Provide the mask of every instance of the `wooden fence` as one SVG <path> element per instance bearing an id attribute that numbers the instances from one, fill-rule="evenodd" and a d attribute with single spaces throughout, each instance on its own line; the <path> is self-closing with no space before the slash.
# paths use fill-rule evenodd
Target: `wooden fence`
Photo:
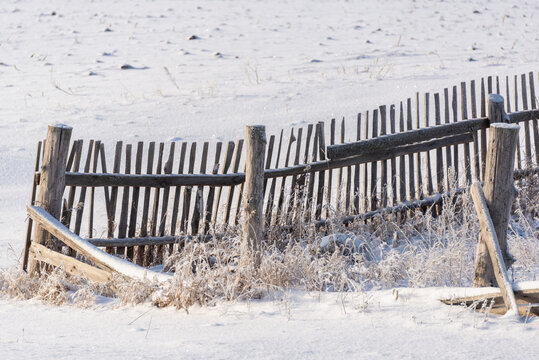
<path id="1" fill-rule="evenodd" d="M 539 160 L 538 110 L 534 82 L 535 74 L 531 72 L 512 78 L 491 77 L 447 88 L 441 93 L 418 95 L 396 104 L 360 113 L 355 120 L 333 119 L 327 124 L 321 122 L 269 136 L 266 149 L 264 179 L 264 223 L 267 228 L 286 227 L 299 222 L 324 225 L 327 219 L 340 219 L 346 222 L 365 219 L 383 211 L 395 211 L 437 203 L 445 191 L 470 185 L 473 178 L 481 179 L 485 171 L 488 118 L 488 94 L 505 92 L 506 121 L 521 124 L 521 133 L 516 152 L 516 176 L 537 171 Z M 68 229 L 106 251 L 145 266 L 161 262 L 164 251 L 175 252 L 182 241 L 217 238 L 240 225 L 245 176 L 244 141 L 216 142 L 146 143 L 128 144 L 118 141 L 112 149 L 99 140 L 91 140 L 84 146 L 83 140 L 74 140 L 66 157 L 66 170 L 59 197 L 63 199 L 58 217 Z M 38 187 L 43 186 L 41 166 L 48 145 L 39 142 L 38 146 L 31 203 L 39 205 Z M 24 265 L 25 269 L 32 236 L 32 220 L 29 220 Z"/>

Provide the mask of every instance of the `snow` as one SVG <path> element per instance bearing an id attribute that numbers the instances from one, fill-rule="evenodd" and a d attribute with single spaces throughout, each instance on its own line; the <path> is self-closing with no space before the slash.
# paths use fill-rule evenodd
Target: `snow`
<path id="1" fill-rule="evenodd" d="M 539 69 L 538 1 L 389 1 L 238 1 L 99 0 L 88 2 L 20 0 L 0 3 L 0 128 L 3 135 L 0 150 L 0 267 L 14 266 L 21 253 L 25 235 L 26 206 L 29 200 L 36 143 L 45 136 L 47 124 L 63 123 L 73 127 L 73 138 L 100 139 L 110 146 L 113 141 L 166 140 L 228 140 L 242 138 L 245 124 L 266 124 L 269 135 L 290 127 L 341 117 L 352 118 L 360 111 L 410 98 L 417 92 L 435 91 L 486 75 L 510 76 Z M 387 291 L 366 294 L 371 300 L 365 313 L 348 306 L 346 315 L 337 294 L 304 294 L 291 293 L 292 300 L 217 305 L 216 309 L 192 309 L 189 315 L 170 309 L 153 309 L 129 326 L 134 319 L 149 308 L 118 308 L 108 303 L 89 310 L 1 300 L 0 353 L 3 358 L 112 358 L 165 358 L 170 357 L 209 358 L 326 358 L 330 357 L 367 358 L 471 358 L 534 357 L 539 349 L 534 337 L 539 327 L 537 321 L 516 324 L 492 317 L 484 324 L 480 315 L 440 304 L 437 293 L 448 289 L 401 289 L 398 302 Z M 292 308 L 288 319 L 286 303 Z"/>

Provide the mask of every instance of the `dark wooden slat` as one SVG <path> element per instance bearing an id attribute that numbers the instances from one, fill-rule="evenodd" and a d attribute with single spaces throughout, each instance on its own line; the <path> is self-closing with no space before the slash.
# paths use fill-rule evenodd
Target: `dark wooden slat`
<path id="1" fill-rule="evenodd" d="M 381 188 L 380 190 L 381 194 L 380 201 L 381 203 L 381 207 L 387 207 L 388 202 L 387 195 L 388 188 L 387 177 L 387 159 L 380 162 L 381 172 L 380 170 L 381 176 L 380 180 Z M 379 107 L 380 117 L 380 135 L 382 136 L 387 135 L 386 122 L 387 124 L 386 111 L 386 106 L 384 105 Z"/>
<path id="2" fill-rule="evenodd" d="M 201 215 L 204 213 L 203 200 L 203 186 L 198 186 L 196 190 L 195 200 L 193 210 L 193 214 L 191 220 L 191 234 L 196 235 L 199 231 Z M 200 174 L 205 174 L 206 172 L 209 143 L 204 141 L 200 169 Z"/>
<path id="3" fill-rule="evenodd" d="M 413 200 L 416 194 L 415 185 L 414 154 L 409 154 L 408 157 L 408 188 L 409 192 L 408 199 Z M 406 121 L 407 129 L 409 132 L 413 130 L 412 119 L 412 105 L 411 98 L 408 98 L 406 105 Z"/>
<path id="4" fill-rule="evenodd" d="M 450 191 L 451 181 L 449 168 L 453 168 L 452 155 L 451 147 L 445 147 L 446 163 L 446 191 Z M 450 117 L 449 94 L 449 89 L 445 87 L 444 92 L 444 116 L 445 124 L 450 124 Z"/>
<path id="5" fill-rule="evenodd" d="M 416 169 L 417 189 L 417 193 L 416 198 L 420 199 L 423 198 L 424 192 L 423 185 L 422 164 L 421 153 L 416 153 Z M 417 91 L 416 96 L 416 127 L 418 130 L 421 129 L 420 118 L 420 109 L 419 94 Z"/>
<path id="6" fill-rule="evenodd" d="M 74 228 L 73 232 L 79 236 L 81 228 L 82 223 L 82 219 L 84 208 L 86 193 L 86 187 L 81 187 L 79 197 L 79 201 L 76 207 L 77 209 Z M 94 145 L 94 141 L 90 140 L 89 144 L 88 149 L 84 171 L 86 174 L 90 171 L 92 152 Z"/>
<path id="7" fill-rule="evenodd" d="M 71 222 L 75 196 L 76 191 L 77 187 L 72 185 L 69 189 L 67 204 L 68 212 L 67 212 L 63 222 L 65 226 L 69 228 Z M 75 150 L 75 154 L 73 164 L 70 171 L 78 172 L 80 167 L 81 158 L 83 147 L 83 140 L 78 140 L 74 142 Z M 42 145 L 40 141 L 39 146 Z M 39 162 L 39 159 L 35 160 Z M 66 168 L 69 169 L 69 167 Z"/>
<path id="8" fill-rule="evenodd" d="M 331 208 L 332 194 L 333 178 L 333 172 L 330 168 L 327 173 L 328 173 L 327 180 L 327 187 L 324 197 L 325 197 L 324 202 L 326 206 L 324 210 L 324 216 L 328 218 Z M 330 145 L 335 145 L 336 127 L 336 121 L 333 117 L 330 122 Z"/>
<path id="9" fill-rule="evenodd" d="M 318 171 L 318 187 L 316 205 L 315 213 L 315 217 L 317 220 L 321 218 L 324 204 L 323 200 L 324 196 L 325 182 L 325 169 Z M 320 122 L 316 125 L 319 130 L 318 143 L 318 148 L 320 160 L 322 161 L 326 159 L 326 152 L 325 137 L 324 122 Z"/>
<path id="10" fill-rule="evenodd" d="M 94 211 L 95 203 L 95 186 L 90 188 L 89 210 L 88 233 L 88 238 L 92 238 L 93 236 Z M 93 157 L 92 172 L 97 174 L 97 170 L 99 155 L 99 151 L 101 142 L 99 140 L 94 142 Z"/>
<path id="11" fill-rule="evenodd" d="M 297 221 L 302 221 L 306 220 L 306 216 L 308 213 L 306 206 L 307 206 L 309 199 L 306 197 L 308 189 L 307 178 L 308 174 L 302 174 L 298 176 L 298 187 L 300 190 L 300 195 L 298 201 L 298 217 Z M 311 139 L 313 132 L 314 124 L 309 124 L 307 128 L 307 132 L 304 153 L 303 164 L 307 164 L 309 161 L 309 152 Z"/>
<path id="12" fill-rule="evenodd" d="M 443 155 L 442 148 L 438 148 L 436 151 L 436 179 L 437 185 L 436 190 L 439 194 L 443 191 L 444 173 L 443 159 Z M 439 94 L 435 92 L 434 96 L 435 106 L 435 125 L 441 125 L 440 101 Z"/>
<path id="13" fill-rule="evenodd" d="M 354 165 L 354 176 L 353 195 L 354 199 L 353 204 L 353 209 L 352 213 L 355 214 L 359 213 L 360 209 L 360 199 L 361 195 L 360 186 L 360 165 Z M 358 113 L 357 117 L 356 128 L 356 140 L 359 141 L 361 140 L 361 136 L 362 118 L 361 113 Z M 348 187 L 347 190 L 348 193 Z"/>
<path id="14" fill-rule="evenodd" d="M 486 129 L 480 129 L 480 136 L 481 142 L 480 146 L 481 150 L 481 169 L 482 179 L 484 180 L 485 169 L 486 165 L 487 149 L 487 136 Z M 486 93 L 485 89 L 484 78 L 481 78 L 481 117 L 487 117 L 486 110 L 487 103 L 486 100 Z"/>
<path id="15" fill-rule="evenodd" d="M 364 164 L 363 167 L 363 212 L 366 212 L 369 208 L 370 204 L 369 203 L 370 194 L 369 196 L 368 177 L 368 164 Z M 369 113 L 367 110 L 365 113 L 365 129 L 364 133 L 365 139 L 366 141 L 368 139 L 369 129 Z M 359 209 L 358 212 L 359 214 Z"/>
<path id="16" fill-rule="evenodd" d="M 531 136 L 529 120 L 525 120 L 523 125 L 524 129 L 525 139 L 525 162 L 526 168 L 530 166 L 532 161 L 531 140 Z M 527 92 L 526 81 L 526 75 L 522 73 L 521 78 L 521 93 L 523 108 L 523 110 L 528 110 Z"/>
<path id="17" fill-rule="evenodd" d="M 288 197 L 289 199 L 289 205 L 287 211 L 287 215 L 285 219 L 285 223 L 289 223 L 295 221 L 298 215 L 298 211 L 300 202 L 300 193 L 301 189 L 299 189 L 298 184 L 298 176 L 294 175 L 292 177 L 291 185 Z M 296 146 L 294 160 L 294 166 L 299 165 L 300 161 L 301 153 L 301 148 L 303 133 L 303 128 L 299 128 L 296 142 Z"/>
<path id="18" fill-rule="evenodd" d="M 425 152 L 426 163 L 427 177 L 427 192 L 430 196 L 433 192 L 432 170 L 431 163 L 430 152 Z M 425 115 L 424 122 L 425 128 L 429 128 L 430 122 L 429 124 L 430 118 L 430 95 L 427 91 L 427 93 L 425 93 Z"/>
<path id="19" fill-rule="evenodd" d="M 457 87 L 453 85 L 452 92 L 452 106 L 453 120 L 453 124 L 458 124 L 458 106 L 457 91 Z M 457 144 L 453 148 L 454 175 L 455 176 L 456 186 L 458 186 L 459 182 L 459 149 Z"/>
<path id="20" fill-rule="evenodd" d="M 269 186 L 267 199 L 265 215 L 265 223 L 268 227 L 271 223 L 272 215 L 274 207 L 274 199 L 275 195 L 276 183 L 277 179 L 271 179 L 271 185 Z M 275 163 L 275 168 L 279 168 L 279 163 L 283 137 L 283 130 L 281 130 L 279 139 L 279 143 L 277 149 L 277 155 Z"/>
<path id="21" fill-rule="evenodd" d="M 142 214 L 140 236 L 144 237 L 148 236 L 148 227 L 149 211 L 151 191 L 151 187 L 147 186 L 145 188 Z M 146 172 L 148 174 L 153 174 L 153 166 L 155 154 L 155 142 L 149 142 Z M 143 266 L 149 266 L 149 259 L 150 247 L 145 245 L 144 252 L 141 251 L 143 257 L 142 262 Z"/>
<path id="22" fill-rule="evenodd" d="M 511 99 L 509 87 L 509 78 L 510 77 L 506 76 L 506 98 L 505 96 L 506 104 L 506 111 L 509 115 L 511 112 Z M 520 141 L 517 141 L 516 148 L 516 156 L 515 161 L 517 169 L 521 169 L 521 156 L 520 145 Z"/>
<path id="23" fill-rule="evenodd" d="M 399 193 L 398 202 L 404 202 L 406 199 L 406 169 L 405 156 L 399 156 Z M 399 132 L 405 132 L 404 114 L 404 110 L 402 101 L 400 102 L 399 117 Z"/>
<path id="24" fill-rule="evenodd" d="M 222 173 L 223 175 L 228 173 L 229 168 L 230 168 L 234 151 L 235 146 L 234 142 L 229 141 L 227 144 L 227 150 L 225 156 L 225 160 Z M 217 195 L 215 199 L 215 203 L 213 217 L 213 221 L 214 227 L 217 223 L 218 216 L 220 209 L 220 201 L 222 190 L 222 186 L 217 187 Z"/>
<path id="25" fill-rule="evenodd" d="M 338 171 L 338 183 L 337 190 L 338 188 L 337 207 L 337 211 L 340 211 L 342 207 L 341 199 L 344 187 L 344 209 L 345 213 L 350 214 L 350 203 L 351 181 L 351 166 L 346 167 L 346 177 L 344 180 L 344 186 L 343 183 L 343 170 L 340 168 Z M 345 142 L 346 133 L 346 129 L 345 120 L 343 116 L 340 128 L 340 142 L 341 144 Z"/>
<path id="26" fill-rule="evenodd" d="M 314 198 L 315 173 L 315 171 L 311 171 L 310 170 L 308 180 L 309 180 L 305 205 L 305 213 L 306 221 L 310 221 L 312 217 L 313 213 L 313 207 L 315 203 Z M 315 125 L 314 128 L 314 137 L 311 155 L 311 163 L 315 163 L 318 160 L 319 134 L 320 127 Z"/>
<path id="27" fill-rule="evenodd" d="M 192 190 L 193 185 L 189 185 L 184 187 L 182 213 L 180 227 L 180 231 L 184 232 L 188 232 L 188 227 L 190 215 L 190 211 Z M 193 142 L 191 145 L 189 159 L 188 174 L 194 174 L 194 169 L 196 158 L 196 153 L 197 143 Z"/>
<path id="28" fill-rule="evenodd" d="M 481 179 L 480 165 L 479 148 L 479 134 L 477 130 L 474 134 L 473 153 L 473 161 L 474 175 L 476 179 Z M 471 109 L 472 118 L 477 118 L 476 92 L 475 81 L 476 80 L 472 80 L 470 84 Z"/>
<path id="29" fill-rule="evenodd" d="M 235 186 L 231 186 L 229 190 L 228 197 L 225 206 L 224 223 L 229 224 L 231 213 L 233 198 L 234 198 Z M 240 138 L 237 142 L 235 154 L 234 158 L 233 173 L 238 173 L 239 168 L 241 160 L 244 140 Z"/>
<path id="30" fill-rule="evenodd" d="M 390 158 L 391 168 L 391 179 L 392 199 L 391 204 L 393 205 L 398 202 L 397 195 L 397 183 L 396 162 L 396 158 Z M 390 105 L 390 128 L 391 134 L 395 134 L 396 132 L 395 106 L 396 105 Z"/>
<path id="31" fill-rule="evenodd" d="M 202 231 L 203 234 L 206 234 L 210 230 L 210 226 L 213 212 L 214 201 L 215 195 L 215 187 L 211 186 L 209 189 L 206 204 L 204 216 L 204 225 Z M 212 170 L 212 175 L 218 174 L 222 149 L 222 142 L 217 142 L 216 146 L 216 150 L 214 160 L 214 164 Z"/>
<path id="32" fill-rule="evenodd" d="M 278 224 L 283 216 L 286 217 L 286 212 L 284 207 L 285 200 L 286 183 L 287 177 L 282 177 L 280 186 L 278 199 L 277 203 L 277 207 L 273 219 L 272 224 Z M 294 129 L 292 128 L 290 132 L 290 135 L 286 152 L 285 161 L 284 166 L 285 168 L 289 166 L 291 150 L 294 143 L 297 140 L 294 134 Z"/>
<path id="33" fill-rule="evenodd" d="M 181 186 L 175 186 L 175 192 L 173 204 L 173 209 L 171 217 L 171 221 L 170 234 L 172 235 L 176 235 L 176 230 L 177 226 L 178 216 L 180 206 Z M 178 169 L 178 174 L 183 174 L 184 169 L 185 159 L 187 148 L 187 143 L 183 142 L 181 145 L 180 158 Z"/>
<path id="34" fill-rule="evenodd" d="M 159 223 L 159 214 L 160 192 L 161 188 L 154 188 L 154 199 L 152 209 L 152 216 L 150 224 L 150 236 L 156 236 Z M 163 165 L 164 147 L 164 143 L 161 142 L 159 145 L 158 158 L 157 166 L 156 170 L 156 174 L 159 175 L 162 173 Z"/>
<path id="35" fill-rule="evenodd" d="M 118 230 L 118 238 L 126 238 L 127 234 L 127 228 L 129 211 L 129 207 L 130 187 L 123 187 L 120 215 Z M 131 170 L 131 161 L 132 145 L 127 143 L 125 150 L 125 174 L 130 174 Z M 130 254 L 127 253 L 127 249 L 122 247 L 123 248 L 117 248 L 116 253 L 119 254 L 123 254 L 127 259 L 131 260 L 133 257 L 133 250 L 134 249 L 130 248 Z"/>
<path id="36" fill-rule="evenodd" d="M 170 187 L 166 187 L 163 191 L 163 197 L 162 201 L 160 218 L 159 223 L 158 236 L 164 236 L 165 232 L 167 218 L 168 212 L 170 192 Z M 173 169 L 175 150 L 175 142 L 171 142 L 169 149 L 169 155 L 163 167 L 163 172 L 166 174 L 171 174 Z M 163 253 L 164 249 L 163 245 L 158 245 L 155 250 L 156 254 L 155 263 L 162 263 L 164 254 Z"/>
<path id="37" fill-rule="evenodd" d="M 537 118 L 530 120 L 532 121 L 534 137 L 536 167 L 539 165 L 539 130 L 538 119 Z M 537 100 L 535 92 L 534 77 L 534 73 L 530 71 L 529 76 L 530 96 L 531 104 L 531 108 L 535 110 L 537 107 Z"/>
<path id="38" fill-rule="evenodd" d="M 468 142 L 462 146 L 464 146 L 464 159 L 466 182 L 467 186 L 471 184 L 472 180 L 471 166 L 470 153 L 470 148 Z M 461 81 L 461 115 L 462 120 L 468 120 L 467 106 L 466 83 Z"/>
<path id="39" fill-rule="evenodd" d="M 107 173 L 106 159 L 105 152 L 105 147 L 103 143 L 101 143 L 100 146 L 100 151 L 101 167 L 102 173 Z M 107 220 L 110 216 L 110 212 L 109 214 L 110 206 L 110 198 L 109 187 L 105 186 L 104 189 L 105 204 L 107 215 Z M 73 172 L 77 172 L 74 169 Z"/>
<path id="40" fill-rule="evenodd" d="M 525 161 L 525 154 L 523 157 L 522 155 L 524 151 L 523 149 L 521 152 L 520 135 L 519 133 L 519 138 L 517 142 L 517 158 L 518 164 L 517 168 L 521 168 L 522 167 L 522 163 L 524 163 L 524 167 L 526 166 Z M 514 110 L 516 113 L 519 109 L 518 88 L 518 77 L 516 74 L 514 77 Z"/>
<path id="41" fill-rule="evenodd" d="M 140 187 L 133 187 L 132 198 L 130 206 L 130 215 L 128 231 L 128 238 L 134 238 L 136 234 L 137 220 L 138 212 L 138 208 L 140 193 Z M 135 174 L 142 174 L 142 164 L 143 150 L 144 144 L 141 140 L 137 145 L 136 157 L 135 164 Z M 141 265 L 144 247 L 137 246 L 131 250 L 130 248 L 127 249 L 127 253 L 129 256 L 132 250 L 133 252 L 132 256 L 135 263 Z"/>
<path id="42" fill-rule="evenodd" d="M 369 197 L 370 201 L 369 211 L 375 210 L 378 206 L 378 194 L 377 183 L 378 165 L 376 161 L 372 161 L 371 166 L 370 191 Z M 372 138 L 376 138 L 378 135 L 378 109 L 374 109 L 373 113 L 372 124 Z"/>

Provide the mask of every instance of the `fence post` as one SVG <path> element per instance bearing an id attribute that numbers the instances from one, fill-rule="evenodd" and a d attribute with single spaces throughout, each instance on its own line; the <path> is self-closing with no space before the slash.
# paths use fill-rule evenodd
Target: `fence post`
<path id="1" fill-rule="evenodd" d="M 66 125 L 59 124 L 55 125 L 49 125 L 45 143 L 40 177 L 39 192 L 36 204 L 44 209 L 57 219 L 60 219 L 62 199 L 65 185 L 65 178 L 67 154 L 68 154 L 72 128 Z M 58 249 L 58 243 L 43 228 L 36 224 L 34 231 L 33 241 L 39 244 L 43 244 L 49 248 Z M 32 259 L 30 266 L 30 274 L 34 273 L 36 264 Z M 24 249 L 26 254 L 28 249 Z"/>
<path id="2" fill-rule="evenodd" d="M 244 220 L 241 250 L 241 262 L 245 265 L 253 264 L 255 268 L 259 267 L 261 260 L 261 241 L 263 229 L 264 176 L 264 164 L 266 145 L 265 126 L 246 126 L 246 173 L 243 199 L 244 215 Z"/>
<path id="3" fill-rule="evenodd" d="M 492 219 L 506 268 L 509 269 L 514 260 L 507 252 L 507 241 L 506 236 L 508 223 L 515 192 L 513 176 L 515 152 L 520 128 L 518 125 L 505 123 L 506 115 L 503 109 L 503 97 L 494 94 L 489 96 L 489 118 L 491 122 L 489 130 L 489 140 L 484 178 L 484 192 L 490 215 Z M 496 285 L 497 283 L 485 240 L 486 232 L 481 228 L 478 249 L 475 262 L 474 286 L 479 287 Z"/>

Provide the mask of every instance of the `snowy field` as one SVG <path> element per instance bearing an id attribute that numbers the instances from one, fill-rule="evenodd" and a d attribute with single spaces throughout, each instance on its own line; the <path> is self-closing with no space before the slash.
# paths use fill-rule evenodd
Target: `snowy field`
<path id="1" fill-rule="evenodd" d="M 269 134 L 281 129 L 337 117 L 355 117 L 357 112 L 406 99 L 417 92 L 434 91 L 485 75 L 510 75 L 539 70 L 539 1 L 331 1 L 141 1 L 51 1 L 23 0 L 0 2 L 0 171 L 0 267 L 15 266 L 22 250 L 26 226 L 25 207 L 29 200 L 36 143 L 45 136 L 48 123 L 65 123 L 73 126 L 73 138 L 134 142 L 141 140 L 228 140 L 242 137 L 245 124 L 265 124 Z M 402 289 L 398 299 L 389 291 L 345 297 L 339 294 L 284 294 L 259 302 L 220 305 L 214 308 L 192 308 L 189 314 L 171 309 L 162 310 L 143 306 L 127 309 L 108 302 L 87 310 L 69 306 L 55 307 L 11 300 L 0 300 L 0 358 L 25 358 L 451 358 L 535 358 L 539 348 L 536 338 L 539 324 L 535 319 L 525 324 L 472 313 L 440 304 L 437 300 L 442 293 L 463 293 L 458 289 Z"/>

